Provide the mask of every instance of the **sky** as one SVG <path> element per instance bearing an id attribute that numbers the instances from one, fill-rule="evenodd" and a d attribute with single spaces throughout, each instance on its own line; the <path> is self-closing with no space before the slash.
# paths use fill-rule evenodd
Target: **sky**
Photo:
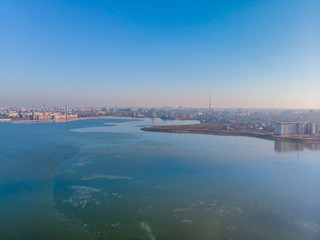
<path id="1" fill-rule="evenodd" d="M 164 106 L 203 107 L 208 106 L 209 94 L 212 94 L 212 107 L 271 108 L 320 108 L 320 0 L 314 0 L 209 0 L 107 0 L 2 0 L 0 6 L 0 106 L 65 105 L 76 106 L 159 107 Z"/>

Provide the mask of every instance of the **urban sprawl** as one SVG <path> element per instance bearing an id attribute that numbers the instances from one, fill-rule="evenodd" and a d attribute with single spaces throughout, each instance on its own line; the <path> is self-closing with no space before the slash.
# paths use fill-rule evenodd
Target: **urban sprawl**
<path id="1" fill-rule="evenodd" d="M 164 120 L 197 120 L 203 123 L 214 122 L 218 122 L 222 124 L 223 128 L 231 131 L 237 129 L 247 129 L 265 132 L 274 132 L 275 135 L 295 135 L 299 134 L 310 135 L 320 135 L 320 110 L 292 110 L 270 109 L 233 109 L 213 108 L 206 109 L 186 108 L 182 107 L 176 108 L 167 107 L 159 108 L 114 108 L 80 107 L 68 108 L 68 106 L 63 107 L 20 107 L 0 108 L 0 122 L 17 121 L 65 121 L 74 120 L 79 118 L 111 116 L 116 117 L 147 118 L 160 118 Z"/>

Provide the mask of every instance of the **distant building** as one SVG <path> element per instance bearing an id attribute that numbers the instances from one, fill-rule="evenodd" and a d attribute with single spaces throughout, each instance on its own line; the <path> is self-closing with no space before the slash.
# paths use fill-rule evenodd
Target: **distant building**
<path id="1" fill-rule="evenodd" d="M 274 132 L 274 134 L 279 135 L 297 134 L 298 134 L 298 128 L 299 123 L 298 123 L 280 122 L 279 123 L 275 123 Z"/>
<path id="2" fill-rule="evenodd" d="M 11 119 L 0 119 L 0 122 L 7 122 L 11 121 Z"/>
<path id="3" fill-rule="evenodd" d="M 320 134 L 320 123 L 314 122 L 308 122 L 304 123 L 296 122 L 277 122 L 279 123 L 275 123 L 274 130 L 274 134 L 277 135 L 292 135 L 303 134 L 316 135 Z"/>

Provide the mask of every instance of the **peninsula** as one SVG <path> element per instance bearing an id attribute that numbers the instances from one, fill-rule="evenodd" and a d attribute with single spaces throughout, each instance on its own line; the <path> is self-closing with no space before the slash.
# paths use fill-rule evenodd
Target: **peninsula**
<path id="1" fill-rule="evenodd" d="M 271 140 L 278 141 L 294 142 L 309 143 L 320 143 L 320 136 L 316 136 L 304 134 L 303 135 L 299 134 L 295 135 L 276 135 L 271 131 L 266 130 L 246 129 L 240 128 L 242 129 L 236 129 L 227 127 L 222 124 L 218 122 L 210 122 L 206 123 L 195 124 L 183 125 L 177 125 L 157 126 L 145 127 L 140 130 L 147 131 L 157 132 L 178 133 L 182 133 L 205 134 L 213 135 L 232 136 L 240 136 L 253 137 Z"/>

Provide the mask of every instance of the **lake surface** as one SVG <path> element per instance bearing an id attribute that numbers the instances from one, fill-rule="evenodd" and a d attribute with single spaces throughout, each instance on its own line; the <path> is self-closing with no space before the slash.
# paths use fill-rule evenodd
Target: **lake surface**
<path id="1" fill-rule="evenodd" d="M 173 134 L 140 131 L 140 127 L 163 124 L 187 124 L 191 121 L 172 121 L 105 118 L 58 123 L 54 122 L 32 123 L 0 123 L 0 239 L 186 239 L 229 239 L 247 240 L 254 239 L 320 239 L 320 153 L 318 145 L 305 145 L 289 143 L 281 143 L 255 138 L 188 134 Z"/>

